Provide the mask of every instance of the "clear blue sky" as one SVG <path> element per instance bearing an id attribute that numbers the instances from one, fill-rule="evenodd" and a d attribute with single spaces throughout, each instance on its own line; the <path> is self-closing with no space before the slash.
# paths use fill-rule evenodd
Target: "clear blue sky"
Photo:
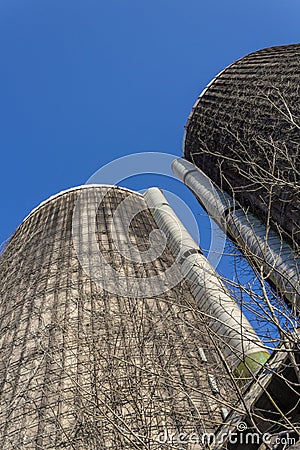
<path id="1" fill-rule="evenodd" d="M 199 93 L 215 74 L 232 62 L 250 52 L 268 46 L 300 42 L 300 0 L 254 0 L 246 2 L 239 0 L 218 0 L 209 2 L 198 0 L 107 0 L 0 0 L 0 133 L 1 161 L 0 242 L 8 238 L 25 216 L 41 201 L 60 190 L 84 183 L 101 166 L 120 156 L 141 151 L 159 151 L 180 155 L 184 126 L 191 108 Z M 149 175 L 147 181 L 148 186 L 159 184 L 156 178 Z M 136 186 L 132 181 L 129 187 Z"/>

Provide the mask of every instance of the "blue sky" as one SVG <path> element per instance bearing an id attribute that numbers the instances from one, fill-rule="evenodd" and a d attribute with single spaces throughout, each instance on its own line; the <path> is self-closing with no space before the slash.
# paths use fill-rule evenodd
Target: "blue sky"
<path id="1" fill-rule="evenodd" d="M 99 168 L 114 159 L 131 153 L 153 151 L 170 153 L 180 156 L 184 126 L 193 104 L 200 92 L 216 73 L 235 60 L 250 52 L 265 47 L 300 42 L 300 0 L 265 0 L 246 2 L 234 0 L 207 2 L 199 0 L 111 0 L 106 2 L 99 0 L 0 0 L 0 135 L 1 161 L 0 242 L 8 238 L 27 214 L 40 202 L 58 191 L 84 183 Z M 170 183 L 149 174 L 141 180 L 128 180 L 128 187 L 141 188 L 157 184 L 177 191 L 188 201 L 197 217 L 202 213 L 194 200 L 174 183 Z M 203 222 L 202 228 L 205 235 L 207 225 Z"/>

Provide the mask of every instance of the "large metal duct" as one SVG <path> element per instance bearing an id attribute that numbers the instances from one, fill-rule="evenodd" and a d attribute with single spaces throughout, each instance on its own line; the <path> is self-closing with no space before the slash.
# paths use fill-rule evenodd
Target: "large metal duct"
<path id="1" fill-rule="evenodd" d="M 153 214 L 155 220 L 158 226 L 167 236 L 173 253 L 175 254 L 186 279 L 190 282 L 191 290 L 197 301 L 198 306 L 210 322 L 211 332 L 216 334 L 220 340 L 219 346 L 232 370 L 239 376 L 244 376 L 250 372 L 255 372 L 270 356 L 263 346 L 259 338 L 239 307 L 229 294 L 217 273 L 202 254 L 199 248 L 182 223 L 175 214 L 162 193 L 158 188 L 150 188 L 144 195 L 146 201 Z"/>
<path id="2" fill-rule="evenodd" d="M 280 234 L 297 250 L 300 240 L 300 167 L 299 163 L 300 137 L 300 44 L 295 44 L 264 49 L 250 54 L 232 64 L 220 73 L 204 90 L 195 104 L 187 122 L 184 143 L 184 156 L 207 174 L 221 189 L 226 191 L 241 204 L 266 224 L 270 223 L 274 230 Z"/>
<path id="3" fill-rule="evenodd" d="M 272 283 L 277 289 L 279 293 L 283 298 L 287 299 L 294 309 L 299 311 L 300 307 L 300 295 L 299 276 L 300 260 L 287 243 L 281 240 L 279 236 L 271 230 L 267 230 L 265 225 L 250 213 L 246 213 L 228 194 L 221 191 L 209 178 L 206 174 L 189 162 L 181 158 L 179 158 L 173 162 L 172 167 L 175 174 L 185 183 L 198 199 L 209 214 L 225 233 L 229 235 L 242 251 L 250 263 L 258 268 L 262 268 L 264 274 Z"/>

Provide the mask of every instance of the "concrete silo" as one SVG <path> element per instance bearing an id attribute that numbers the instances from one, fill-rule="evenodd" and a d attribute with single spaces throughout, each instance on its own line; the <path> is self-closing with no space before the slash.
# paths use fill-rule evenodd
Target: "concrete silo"
<path id="1" fill-rule="evenodd" d="M 199 200 L 225 232 L 234 240 L 252 265 L 264 274 L 281 297 L 285 298 L 295 311 L 300 309 L 299 267 L 300 205 L 299 201 L 300 185 L 299 161 L 300 139 L 300 109 L 299 105 L 300 83 L 300 44 L 296 44 L 264 49 L 250 54 L 230 65 L 214 78 L 199 96 L 188 119 L 184 140 L 184 156 L 187 162 L 178 160 L 174 165 L 174 171 L 193 191 Z M 211 192 L 207 196 L 208 185 Z"/>
<path id="2" fill-rule="evenodd" d="M 281 233 L 292 245 L 297 246 L 300 240 L 299 187 L 300 112 L 299 96 L 300 92 L 300 44 L 267 48 L 250 54 L 233 63 L 216 76 L 200 95 L 188 119 L 184 141 L 184 155 L 187 160 L 193 163 L 206 173 L 217 185 L 231 195 L 243 206 L 259 217 L 265 224 L 269 222 L 275 231 Z"/>

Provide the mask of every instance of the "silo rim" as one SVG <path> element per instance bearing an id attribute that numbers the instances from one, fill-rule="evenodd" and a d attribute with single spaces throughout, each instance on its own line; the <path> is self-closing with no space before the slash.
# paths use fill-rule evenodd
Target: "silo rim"
<path id="1" fill-rule="evenodd" d="M 117 186 L 118 185 L 102 184 L 83 184 L 85 185 L 81 185 L 69 188 L 61 191 L 51 196 L 37 205 L 34 209 L 32 209 L 30 213 L 23 219 L 22 223 L 23 223 L 33 214 L 42 207 L 52 201 L 65 194 L 73 191 L 85 189 L 90 188 L 113 188 L 129 192 L 142 197 L 144 195 L 143 194 L 125 187 Z"/>

